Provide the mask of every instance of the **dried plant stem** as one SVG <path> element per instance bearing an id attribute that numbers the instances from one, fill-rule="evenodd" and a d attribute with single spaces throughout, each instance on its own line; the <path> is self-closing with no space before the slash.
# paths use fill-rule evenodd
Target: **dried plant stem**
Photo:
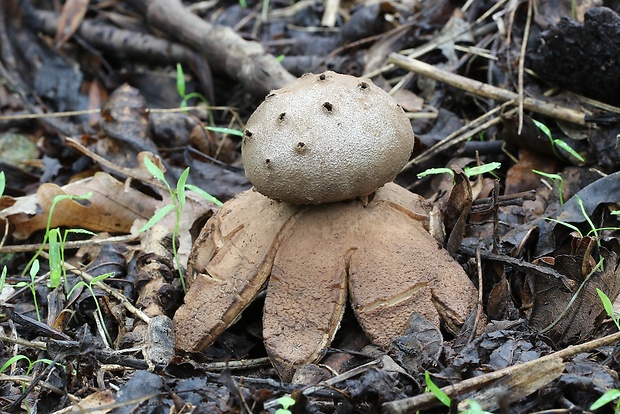
<path id="1" fill-rule="evenodd" d="M 402 68 L 447 84 L 458 88 L 478 96 L 492 99 L 499 102 L 516 101 L 519 97 L 517 93 L 487 84 L 443 70 L 418 60 L 405 57 L 396 53 L 392 53 L 389 58 L 390 62 Z M 564 107 L 529 97 L 523 97 L 523 107 L 528 110 L 554 118 L 584 126 L 588 125 L 585 120 L 586 112 Z"/>

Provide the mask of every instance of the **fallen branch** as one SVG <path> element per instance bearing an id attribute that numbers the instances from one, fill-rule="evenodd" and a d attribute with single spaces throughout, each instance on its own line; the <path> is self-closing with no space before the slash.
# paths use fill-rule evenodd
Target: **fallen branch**
<path id="1" fill-rule="evenodd" d="M 267 53 L 259 43 L 245 40 L 231 28 L 212 24 L 187 10 L 178 0 L 131 0 L 127 2 L 145 14 L 150 27 L 163 31 L 205 56 L 214 71 L 225 73 L 242 84 L 247 91 L 258 97 L 263 97 L 273 89 L 278 89 L 296 78 L 283 68 L 273 55 Z"/>

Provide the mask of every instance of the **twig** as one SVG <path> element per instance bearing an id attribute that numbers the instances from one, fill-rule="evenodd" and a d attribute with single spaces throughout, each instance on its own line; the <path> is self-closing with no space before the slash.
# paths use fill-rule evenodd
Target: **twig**
<path id="1" fill-rule="evenodd" d="M 533 4 L 532 0 L 528 0 L 528 7 L 520 53 L 520 58 L 518 68 L 518 103 L 519 107 L 518 134 L 521 135 L 523 124 L 523 120 L 524 116 L 523 112 L 524 90 L 524 73 L 525 57 L 531 22 Z"/>
<path id="2" fill-rule="evenodd" d="M 86 246 L 98 246 L 110 243 L 128 243 L 138 239 L 138 237 L 134 235 L 125 235 L 121 236 L 117 236 L 99 239 L 95 239 L 72 241 L 65 242 L 64 247 L 66 249 L 71 249 Z M 36 251 L 41 247 L 41 244 L 24 244 L 20 245 L 12 245 L 0 247 L 0 253 L 10 253 Z M 49 244 L 45 244 L 42 249 L 49 250 Z"/>
<path id="3" fill-rule="evenodd" d="M 407 170 L 414 166 L 427 160 L 453 146 L 465 141 L 479 132 L 487 129 L 491 126 L 500 122 L 501 118 L 497 117 L 476 126 L 477 124 L 494 115 L 513 104 L 513 100 L 491 110 L 465 125 L 456 131 L 452 133 L 410 161 L 404 166 L 402 171 Z M 514 108 L 504 114 L 509 115 L 515 113 L 518 109 Z"/>
<path id="4" fill-rule="evenodd" d="M 388 60 L 398 66 L 405 69 L 430 78 L 435 80 L 440 81 L 473 94 L 501 102 L 513 101 L 518 99 L 518 94 L 514 92 L 500 88 L 446 71 L 418 60 L 405 57 L 393 52 Z M 524 97 L 523 101 L 523 105 L 525 109 L 551 117 L 584 126 L 588 125 L 585 120 L 586 112 L 564 107 L 529 97 Z"/>

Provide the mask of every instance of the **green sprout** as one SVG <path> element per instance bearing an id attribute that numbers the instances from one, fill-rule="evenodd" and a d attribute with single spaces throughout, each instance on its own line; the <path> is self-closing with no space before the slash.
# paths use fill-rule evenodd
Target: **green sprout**
<path id="1" fill-rule="evenodd" d="M 204 128 L 210 131 L 233 135 L 241 137 L 243 136 L 243 132 L 239 130 L 230 128 L 219 127 L 211 126 L 207 126 Z"/>
<path id="2" fill-rule="evenodd" d="M 50 231 L 49 236 L 49 261 L 50 273 L 49 278 L 50 280 L 49 287 L 53 289 L 60 285 L 61 281 L 64 281 L 65 285 L 65 291 L 69 290 L 67 282 L 66 268 L 62 265 L 65 261 L 65 246 L 69 234 L 85 234 L 93 236 L 97 234 L 85 229 L 66 229 L 62 237 L 61 236 L 60 229 L 56 228 Z"/>
<path id="3" fill-rule="evenodd" d="M 54 361 L 44 358 L 33 361 L 28 357 L 22 354 L 18 354 L 8 359 L 0 368 L 0 374 L 7 370 L 10 366 L 16 363 L 21 360 L 25 360 L 28 364 L 28 366 L 26 369 L 26 376 L 29 376 L 36 365 L 40 363 L 44 363 L 49 365 L 53 365 Z M 31 411 L 29 405 L 25 400 L 24 405 L 28 413 L 32 412 Z M 25 392 L 26 388 L 26 383 L 22 383 L 22 392 Z M 58 363 L 55 364 L 63 366 Z"/>
<path id="4" fill-rule="evenodd" d="M 291 414 L 289 407 L 293 406 L 296 402 L 290 395 L 291 394 L 286 394 L 278 399 L 277 401 L 282 407 L 283 408 L 278 408 L 275 412 L 275 414 Z"/>
<path id="5" fill-rule="evenodd" d="M 97 283 L 106 279 L 114 275 L 114 273 L 106 273 L 98 276 L 93 277 L 91 281 L 87 283 L 82 280 L 75 284 L 72 289 L 68 292 L 67 297 L 70 298 L 73 293 L 78 287 L 83 286 L 87 288 L 91 295 L 95 303 L 96 309 L 100 323 L 110 344 L 112 341 L 108 331 L 105 325 L 105 321 L 98 301 L 94 291 L 94 287 Z"/>
<path id="6" fill-rule="evenodd" d="M 0 195 L 1 197 L 4 193 L 5 188 L 6 184 L 6 179 L 4 171 L 0 171 Z"/>
<path id="7" fill-rule="evenodd" d="M 490 414 L 490 413 L 484 410 L 478 402 L 472 399 L 469 399 L 465 401 L 467 401 L 469 408 L 462 412 L 464 414 Z"/>
<path id="8" fill-rule="evenodd" d="M 82 200 L 90 198 L 93 193 L 89 192 L 86 194 L 81 196 L 73 195 L 59 195 L 54 198 L 51 205 L 47 220 L 45 232 L 43 240 L 39 248 L 30 260 L 21 275 L 24 276 L 44 249 L 46 243 L 55 243 L 54 252 L 50 252 L 50 270 L 50 275 L 54 274 L 50 280 L 50 287 L 55 288 L 60 284 L 59 269 L 62 265 L 59 261 L 59 257 L 64 259 L 64 252 L 60 253 L 56 250 L 58 246 L 59 236 L 59 229 L 51 229 L 51 225 L 53 213 L 56 207 L 59 202 L 67 199 L 74 200 Z M 92 234 L 86 230 L 77 229 L 72 231 L 77 233 L 79 232 L 83 233 L 86 232 Z M 67 233 L 65 233 L 65 237 L 61 244 L 64 248 Z M 51 236 L 54 240 L 49 240 Z"/>
<path id="9" fill-rule="evenodd" d="M 564 186 L 564 182 L 562 177 L 558 174 L 548 173 L 541 171 L 533 169 L 532 171 L 535 173 L 551 180 L 558 191 L 560 205 L 564 205 L 563 192 Z"/>
<path id="10" fill-rule="evenodd" d="M 167 181 L 162 170 L 158 167 L 147 157 L 144 157 L 144 164 L 148 171 L 159 181 L 163 183 L 166 187 L 173 203 L 163 206 L 138 232 L 144 232 L 156 224 L 172 211 L 174 211 L 175 217 L 175 222 L 172 235 L 172 245 L 173 253 L 179 276 L 183 290 L 186 291 L 186 287 L 183 272 L 178 253 L 177 240 L 180 233 L 180 224 L 181 214 L 186 202 L 186 197 L 185 190 L 188 189 L 197 193 L 212 203 L 218 206 L 224 205 L 223 203 L 205 191 L 193 185 L 187 184 L 186 183 L 190 170 L 188 166 L 183 172 L 179 178 L 175 189 L 170 186 Z"/>
<path id="11" fill-rule="evenodd" d="M 446 406 L 450 408 L 451 402 L 450 397 L 433 382 L 428 371 L 425 371 L 424 377 L 425 377 L 426 388 L 442 403 Z"/>
<path id="12" fill-rule="evenodd" d="M 29 376 L 35 366 L 39 363 L 45 363 L 49 365 L 53 365 L 54 361 L 47 359 L 39 359 L 32 361 L 29 357 L 19 354 L 12 357 L 5 362 L 0 369 L 0 373 L 2 373 L 8 369 L 12 365 L 21 360 L 25 360 L 28 364 L 26 371 L 26 376 Z"/>
<path id="13" fill-rule="evenodd" d="M 35 259 L 32 263 L 30 267 L 30 271 L 29 272 L 31 281 L 29 282 L 21 281 L 14 285 L 15 289 L 16 288 L 28 287 L 32 295 L 36 313 L 38 321 L 41 321 L 40 310 L 39 312 L 38 302 L 36 296 L 36 291 L 35 280 L 40 268 L 40 264 L 38 259 Z"/>
<path id="14" fill-rule="evenodd" d="M 539 121 L 532 119 L 533 123 L 549 138 L 555 156 L 559 158 L 559 156 L 556 150 L 556 146 L 562 149 L 580 162 L 585 162 L 584 158 L 571 147 L 567 143 L 560 139 L 553 139 L 550 129 L 546 125 Z"/>
<path id="15" fill-rule="evenodd" d="M 595 410 L 615 400 L 618 400 L 614 408 L 614 413 L 618 414 L 620 411 L 620 390 L 616 389 L 612 389 L 607 391 L 600 397 L 590 406 L 590 410 Z"/>
<path id="16" fill-rule="evenodd" d="M 465 175 L 469 178 L 487 173 L 491 173 L 495 170 L 501 167 L 501 163 L 497 162 L 493 162 L 491 163 L 483 164 L 479 166 L 471 167 L 465 167 L 463 171 Z M 430 175 L 434 175 L 448 173 L 454 177 L 454 172 L 449 168 L 431 168 L 422 172 L 417 175 L 418 178 L 423 178 Z"/>
<path id="17" fill-rule="evenodd" d="M 620 317 L 617 316 L 614 311 L 613 305 L 610 299 L 603 291 L 598 288 L 596 288 L 597 293 L 599 297 L 603 304 L 605 310 L 607 314 L 613 321 L 620 331 Z"/>
<path id="18" fill-rule="evenodd" d="M 177 68 L 177 75 L 176 79 L 177 91 L 182 99 L 180 106 L 182 108 L 186 108 L 188 105 L 188 101 L 195 98 L 198 99 L 208 107 L 209 106 L 208 100 L 201 94 L 197 92 L 193 92 L 188 94 L 186 92 L 186 87 L 185 78 L 182 66 L 180 63 L 177 63 L 176 70 Z M 213 126 L 215 123 L 213 113 L 209 108 L 207 108 L 208 115 L 210 124 Z"/>

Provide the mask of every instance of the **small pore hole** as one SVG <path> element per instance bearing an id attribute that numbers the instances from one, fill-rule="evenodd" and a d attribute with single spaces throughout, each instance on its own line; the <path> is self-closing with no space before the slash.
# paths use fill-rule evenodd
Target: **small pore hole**
<path id="1" fill-rule="evenodd" d="M 319 74 L 319 80 L 324 81 L 326 79 L 326 75 L 325 74 L 321 74 L 320 76 Z"/>
<path id="2" fill-rule="evenodd" d="M 270 159 L 266 159 L 265 161 L 266 165 L 270 165 L 271 161 Z"/>
<path id="3" fill-rule="evenodd" d="M 369 87 L 368 83 L 364 82 L 360 82 L 358 85 L 359 88 L 363 90 L 365 90 L 365 89 L 369 88 Z"/>
<path id="4" fill-rule="evenodd" d="M 248 137 L 252 137 L 253 133 L 250 131 L 246 129 L 245 132 L 245 136 Z"/>
<path id="5" fill-rule="evenodd" d="M 333 109 L 333 105 L 331 103 L 327 102 L 326 101 L 323 105 L 323 106 L 328 112 L 332 112 Z"/>
<path id="6" fill-rule="evenodd" d="M 285 113 L 284 112 L 279 115 L 279 120 L 282 121 L 283 121 L 285 117 Z"/>
<path id="7" fill-rule="evenodd" d="M 306 148 L 306 144 L 303 142 L 298 142 L 296 146 L 296 150 L 298 153 L 302 153 L 304 152 Z"/>

